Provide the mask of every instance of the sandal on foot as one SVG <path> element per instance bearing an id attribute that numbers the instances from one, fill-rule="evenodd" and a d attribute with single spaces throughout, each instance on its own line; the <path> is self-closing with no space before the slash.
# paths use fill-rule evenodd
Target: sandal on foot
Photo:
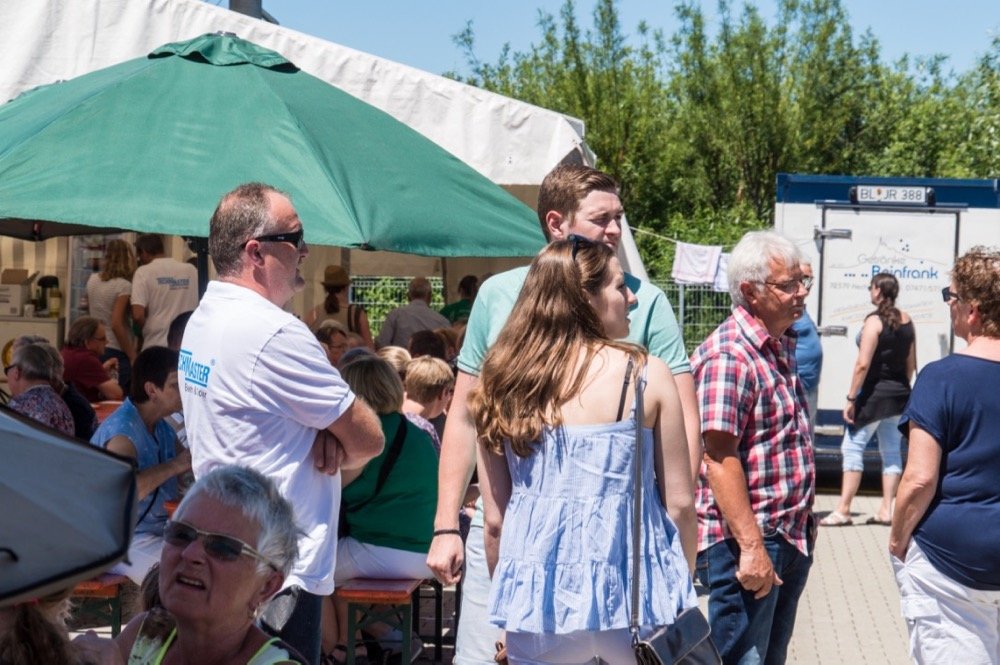
<path id="1" fill-rule="evenodd" d="M 842 526 L 848 526 L 853 525 L 853 520 L 849 515 L 845 515 L 836 511 L 831 511 L 828 515 L 820 520 L 820 525 L 825 526 L 833 526 L 837 527 Z"/>
<path id="2" fill-rule="evenodd" d="M 891 526 L 892 524 L 891 519 L 886 520 L 879 518 L 876 516 L 870 516 L 865 522 L 866 525 L 874 525 Z"/>
<path id="3" fill-rule="evenodd" d="M 347 661 L 347 647 L 343 644 L 337 644 L 332 651 L 321 655 L 321 665 L 344 665 Z M 356 649 L 355 654 L 355 661 L 356 665 L 369 665 L 369 660 L 366 652 L 360 654 Z"/>
<path id="4" fill-rule="evenodd" d="M 320 662 L 321 665 L 341 665 L 346 662 L 346 649 L 345 645 L 339 644 L 334 647 L 332 651 L 325 653 L 321 653 Z"/>

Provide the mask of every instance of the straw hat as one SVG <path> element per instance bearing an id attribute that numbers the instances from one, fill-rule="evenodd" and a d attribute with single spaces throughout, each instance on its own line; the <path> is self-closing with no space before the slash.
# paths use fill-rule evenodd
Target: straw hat
<path id="1" fill-rule="evenodd" d="M 328 265 L 325 269 L 322 283 L 324 286 L 335 287 L 348 286 L 351 282 L 350 277 L 343 267 L 336 265 Z"/>

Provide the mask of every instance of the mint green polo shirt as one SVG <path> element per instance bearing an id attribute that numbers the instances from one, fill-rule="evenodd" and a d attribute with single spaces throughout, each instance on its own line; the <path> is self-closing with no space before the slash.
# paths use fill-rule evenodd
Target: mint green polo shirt
<path id="1" fill-rule="evenodd" d="M 629 312 L 630 330 L 626 340 L 644 346 L 650 354 L 663 360 L 675 375 L 691 371 L 680 329 L 671 306 L 662 290 L 652 284 L 626 273 L 626 283 L 636 296 L 637 303 Z M 528 272 L 529 267 L 519 267 L 490 278 L 481 287 L 473 305 L 458 362 L 459 370 L 478 376 L 486 354 L 495 342 L 512 311 Z"/>

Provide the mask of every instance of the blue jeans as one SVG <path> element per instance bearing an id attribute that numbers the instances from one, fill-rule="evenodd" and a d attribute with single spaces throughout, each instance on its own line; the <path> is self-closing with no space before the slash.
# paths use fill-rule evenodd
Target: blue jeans
<path id="1" fill-rule="evenodd" d="M 814 438 L 814 433 L 817 415 L 818 401 L 818 386 L 806 391 L 810 429 L 810 433 Z"/>
<path id="2" fill-rule="evenodd" d="M 901 445 L 902 435 L 898 428 L 901 416 L 891 416 L 856 429 L 850 427 L 846 428 L 841 446 L 842 456 L 842 467 L 844 471 L 864 471 L 863 454 L 873 435 L 877 432 L 883 475 L 898 475 L 902 473 L 902 464 Z"/>
<path id="3" fill-rule="evenodd" d="M 709 590 L 709 619 L 713 639 L 727 665 L 784 664 L 795 620 L 798 602 L 805 585 L 813 557 L 803 555 L 780 534 L 773 532 L 765 536 L 764 545 L 783 584 L 775 587 L 763 599 L 755 600 L 753 592 L 746 591 L 736 579 L 740 550 L 734 538 L 722 541 L 697 554 L 697 571 L 699 582 Z"/>

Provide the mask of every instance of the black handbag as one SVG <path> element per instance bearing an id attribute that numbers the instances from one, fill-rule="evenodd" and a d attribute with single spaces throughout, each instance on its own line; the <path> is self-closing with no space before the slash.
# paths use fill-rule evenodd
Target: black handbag
<path id="1" fill-rule="evenodd" d="M 642 381 L 637 377 L 635 383 L 635 410 L 637 451 L 635 457 L 632 562 L 632 583 L 630 629 L 637 665 L 721 665 L 722 659 L 710 636 L 710 626 L 698 607 L 689 608 L 680 613 L 670 625 L 660 627 L 651 635 L 645 638 L 639 637 L 639 589 L 641 532 L 643 447 L 643 398 Z"/>

